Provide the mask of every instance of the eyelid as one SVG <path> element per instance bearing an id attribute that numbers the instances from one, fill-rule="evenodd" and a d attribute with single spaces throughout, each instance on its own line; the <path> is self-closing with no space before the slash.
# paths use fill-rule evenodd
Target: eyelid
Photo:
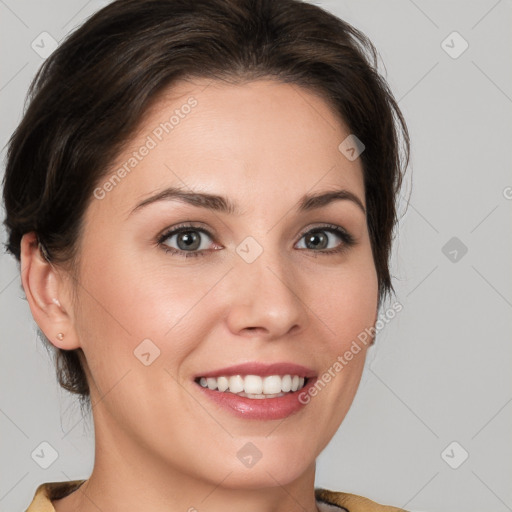
<path id="1" fill-rule="evenodd" d="M 157 235 L 157 240 L 162 241 L 174 234 L 181 231 L 186 231 L 187 229 L 200 231 L 207 234 L 208 236 L 212 237 L 212 234 L 210 230 L 206 228 L 201 225 L 196 225 L 196 223 L 192 221 L 193 222 L 185 222 L 166 228 Z"/>
<path id="2" fill-rule="evenodd" d="M 301 237 L 310 232 L 317 230 L 321 231 L 322 230 L 332 230 L 336 232 L 341 232 L 348 237 L 354 238 L 346 229 L 339 225 L 336 224 L 322 223 L 317 224 L 319 225 L 309 226 L 300 232 L 299 235 Z"/>

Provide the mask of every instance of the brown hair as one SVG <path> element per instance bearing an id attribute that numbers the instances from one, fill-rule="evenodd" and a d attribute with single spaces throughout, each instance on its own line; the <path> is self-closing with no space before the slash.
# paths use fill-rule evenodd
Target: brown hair
<path id="1" fill-rule="evenodd" d="M 409 136 L 401 112 L 385 81 L 378 72 L 378 54 L 367 37 L 347 23 L 319 7 L 297 0 L 117 0 L 96 13 L 66 39 L 42 65 L 28 91 L 29 106 L 9 142 L 3 194 L 6 209 L 7 249 L 20 261 L 20 241 L 24 233 L 35 231 L 51 262 L 76 268 L 83 217 L 93 191 L 158 94 L 179 79 L 196 77 L 226 80 L 236 83 L 262 78 L 271 78 L 307 88 L 324 98 L 366 148 L 360 156 L 363 168 L 368 227 L 379 286 L 379 308 L 386 295 L 393 291 L 388 265 L 397 213 L 397 198 L 409 157 Z M 88 402 L 89 390 L 83 367 L 84 355 L 81 349 L 69 351 L 55 349 L 57 375 L 61 386 Z"/>

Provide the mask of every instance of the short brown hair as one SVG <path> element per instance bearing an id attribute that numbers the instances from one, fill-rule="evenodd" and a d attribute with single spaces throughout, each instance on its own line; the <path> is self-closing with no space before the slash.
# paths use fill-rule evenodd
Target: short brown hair
<path id="1" fill-rule="evenodd" d="M 262 78 L 270 78 L 304 87 L 324 98 L 366 148 L 360 156 L 363 167 L 368 228 L 378 280 L 378 303 L 393 290 L 388 265 L 397 213 L 397 198 L 409 157 L 409 138 L 406 124 L 386 82 L 378 72 L 378 54 L 368 38 L 349 24 L 317 6 L 297 0 L 117 0 L 96 13 L 66 39 L 42 65 L 29 89 L 29 106 L 9 142 L 3 194 L 6 209 L 7 249 L 20 261 L 20 241 L 24 233 L 34 231 L 45 248 L 51 261 L 63 264 L 77 261 L 82 220 L 93 191 L 158 94 L 178 80 L 192 77 L 228 80 L 237 83 Z M 56 367 L 60 385 L 87 402 L 90 398 L 81 349 L 69 351 L 55 349 Z"/>

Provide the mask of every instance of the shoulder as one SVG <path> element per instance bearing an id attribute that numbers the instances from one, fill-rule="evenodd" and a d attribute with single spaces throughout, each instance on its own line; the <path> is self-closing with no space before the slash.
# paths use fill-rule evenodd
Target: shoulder
<path id="1" fill-rule="evenodd" d="M 339 507 L 345 512 L 408 512 L 403 509 L 391 506 L 382 505 L 362 496 L 343 492 L 338 492 L 320 488 L 316 488 L 315 493 L 316 499 L 318 502 Z M 326 508 L 326 512 L 331 510 Z"/>
<path id="2" fill-rule="evenodd" d="M 331 505 L 338 507 L 347 512 L 408 512 L 403 509 L 379 504 L 367 498 L 358 495 L 317 488 L 315 491 L 316 500 L 322 504 Z M 49 482 L 41 484 L 37 487 L 35 494 L 31 503 L 25 512 L 55 512 L 52 501 L 66 496 L 82 485 L 87 480 L 72 480 L 74 481 L 56 482 Z"/>
<path id="3" fill-rule="evenodd" d="M 37 488 L 34 496 L 29 506 L 25 512 L 55 512 L 52 502 L 52 500 L 63 498 L 78 488 L 85 480 L 78 480 L 58 482 L 48 482 L 40 484 Z"/>

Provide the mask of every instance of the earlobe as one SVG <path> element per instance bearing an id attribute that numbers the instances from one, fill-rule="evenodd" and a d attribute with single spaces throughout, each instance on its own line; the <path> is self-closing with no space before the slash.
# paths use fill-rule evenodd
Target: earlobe
<path id="1" fill-rule="evenodd" d="M 63 280 L 62 276 L 45 256 L 38 242 L 36 232 L 31 232 L 23 235 L 21 242 L 21 280 L 33 318 L 50 342 L 59 349 L 71 350 L 81 347 L 74 327 L 71 305 L 66 298 L 70 296 Z"/>

